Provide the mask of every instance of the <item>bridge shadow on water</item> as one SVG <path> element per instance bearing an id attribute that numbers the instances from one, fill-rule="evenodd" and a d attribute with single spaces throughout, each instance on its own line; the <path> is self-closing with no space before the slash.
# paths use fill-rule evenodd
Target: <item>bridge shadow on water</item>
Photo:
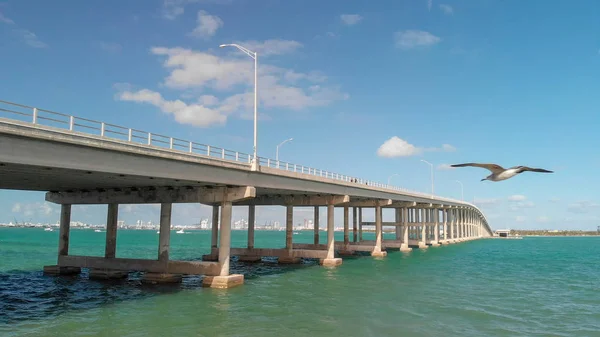
<path id="1" fill-rule="evenodd" d="M 128 278 L 120 280 L 89 280 L 87 269 L 83 268 L 81 274 L 72 276 L 52 276 L 44 275 L 42 271 L 25 271 L 13 270 L 0 273 L 0 335 L 5 331 L 11 331 L 11 325 L 25 321 L 46 320 L 71 311 L 92 309 L 122 302 L 175 293 L 189 289 L 203 290 L 202 285 L 203 276 L 199 275 L 184 276 L 181 283 L 149 285 L 141 282 L 142 272 L 130 272 Z M 264 257 L 262 261 L 253 263 L 239 262 L 235 256 L 231 261 L 230 267 L 231 273 L 244 274 L 246 281 L 266 276 L 286 273 L 312 267 L 319 267 L 318 260 L 303 259 L 301 264 L 277 264 L 277 259 Z"/>

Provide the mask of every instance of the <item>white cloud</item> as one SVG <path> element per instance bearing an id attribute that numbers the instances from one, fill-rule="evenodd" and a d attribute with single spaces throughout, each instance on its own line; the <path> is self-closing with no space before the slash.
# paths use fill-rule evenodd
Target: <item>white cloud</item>
<path id="1" fill-rule="evenodd" d="M 546 223 L 550 221 L 550 218 L 546 216 L 540 216 L 536 218 L 536 222 L 541 223 Z"/>
<path id="2" fill-rule="evenodd" d="M 205 10 L 200 10 L 197 14 L 197 25 L 195 29 L 189 34 L 192 36 L 207 39 L 215 35 L 216 31 L 223 26 L 223 21 L 217 16 L 208 14 Z"/>
<path id="3" fill-rule="evenodd" d="M 225 123 L 229 115 L 236 114 L 243 118 L 252 118 L 254 99 L 254 63 L 250 58 L 237 56 L 221 57 L 212 54 L 181 48 L 172 48 L 157 47 L 150 49 L 153 54 L 167 57 L 162 65 L 170 71 L 163 84 L 170 89 L 186 91 L 180 97 L 192 98 L 195 92 L 198 98 L 196 103 L 187 103 L 181 100 L 167 100 L 159 93 L 146 88 L 133 92 L 130 85 L 115 85 L 119 91 L 115 98 L 122 100 L 148 103 L 156 106 L 164 112 L 172 114 L 178 122 L 200 126 L 206 126 Z M 327 105 L 335 101 L 348 99 L 348 95 L 337 88 L 323 85 L 326 77 L 317 72 L 299 73 L 292 70 L 268 65 L 263 62 L 259 66 L 258 91 L 260 118 L 268 118 L 263 112 L 270 108 L 285 108 L 297 111 L 307 108 Z M 240 93 L 227 96 L 225 92 L 234 90 L 240 92 L 240 86 L 247 89 Z M 300 85 L 296 82 L 302 81 L 306 82 Z"/>
<path id="4" fill-rule="evenodd" d="M 122 50 L 122 46 L 120 44 L 116 43 L 100 41 L 94 43 L 95 46 L 107 52 L 112 53 L 117 53 L 121 51 Z"/>
<path id="5" fill-rule="evenodd" d="M 511 201 L 522 201 L 526 200 L 526 197 L 522 195 L 512 195 L 508 197 L 508 200 Z"/>
<path id="6" fill-rule="evenodd" d="M 164 0 L 163 5 L 163 17 L 169 20 L 174 20 L 180 15 L 184 14 L 186 6 L 192 4 L 230 4 L 233 0 Z"/>
<path id="7" fill-rule="evenodd" d="M 440 170 L 450 170 L 457 169 L 453 167 L 452 168 L 450 164 L 444 164 L 446 163 L 438 165 L 437 169 Z"/>
<path id="8" fill-rule="evenodd" d="M 46 48 L 47 44 L 39 40 L 36 34 L 30 31 L 25 29 L 17 30 L 17 32 L 22 35 L 22 36 L 25 41 L 25 43 L 34 48 Z"/>
<path id="9" fill-rule="evenodd" d="M 445 14 L 452 15 L 453 13 L 453 7 L 449 5 L 445 4 L 440 4 L 439 7 Z"/>
<path id="10" fill-rule="evenodd" d="M 516 222 L 525 222 L 527 218 L 524 216 L 516 216 L 515 219 Z"/>
<path id="11" fill-rule="evenodd" d="M 428 10 L 430 11 L 432 7 L 433 1 L 431 0 L 427 0 L 427 2 Z"/>
<path id="12" fill-rule="evenodd" d="M 578 201 L 568 205 L 567 210 L 574 213 L 587 213 L 600 207 L 600 204 L 594 202 L 588 201 Z"/>
<path id="13" fill-rule="evenodd" d="M 396 157 L 402 157 L 411 156 L 419 154 L 423 152 L 431 152 L 440 151 L 451 152 L 456 150 L 454 147 L 448 144 L 443 144 L 441 148 L 421 148 L 407 142 L 407 141 L 400 138 L 396 136 L 393 136 L 382 144 L 377 151 L 378 156 L 383 157 L 391 158 Z"/>
<path id="14" fill-rule="evenodd" d="M 535 207 L 535 204 L 533 202 L 529 201 L 514 201 L 509 207 L 510 210 L 515 211 L 520 211 L 526 208 L 531 208 Z"/>
<path id="15" fill-rule="evenodd" d="M 354 25 L 360 22 L 363 18 L 363 17 L 357 14 L 343 14 L 341 15 L 340 16 L 341 20 L 347 25 Z"/>
<path id="16" fill-rule="evenodd" d="M 494 198 L 490 198 L 488 199 L 475 199 L 473 203 L 477 205 L 494 205 L 499 203 L 501 201 L 498 199 Z"/>
<path id="17" fill-rule="evenodd" d="M 418 154 L 422 151 L 413 145 L 402 139 L 396 136 L 393 136 L 382 144 L 377 151 L 377 155 L 381 157 L 388 157 L 386 158 L 399 157 L 410 156 Z"/>
<path id="18" fill-rule="evenodd" d="M 433 45 L 439 43 L 442 39 L 430 33 L 425 31 L 415 30 L 405 30 L 403 31 L 399 31 L 394 34 L 395 43 L 396 47 L 403 49 L 409 49 L 417 47 L 425 47 Z"/>
<path id="19" fill-rule="evenodd" d="M 190 124 L 195 126 L 204 127 L 221 124 L 225 124 L 227 119 L 227 115 L 217 110 L 206 107 L 200 104 L 187 104 L 180 100 L 170 101 L 164 99 L 161 94 L 147 89 L 143 89 L 136 92 L 132 92 L 126 91 L 119 94 L 118 99 L 125 101 L 131 101 L 143 103 L 148 103 L 156 106 L 164 112 L 173 115 L 176 121 L 182 124 Z"/>
<path id="20" fill-rule="evenodd" d="M 0 22 L 6 24 L 12 24 L 10 25 L 14 24 L 14 21 L 7 17 L 2 14 L 2 12 L 0 12 Z"/>
<path id="21" fill-rule="evenodd" d="M 550 202 L 555 203 L 560 201 L 561 199 L 557 197 L 553 197 L 549 199 Z"/>
<path id="22" fill-rule="evenodd" d="M 293 40 L 273 39 L 269 39 L 271 40 L 259 41 L 253 40 L 241 42 L 235 42 L 238 44 L 250 50 L 259 54 L 259 58 L 262 57 L 272 55 L 281 55 L 291 53 L 304 46 L 301 43 Z M 240 52 L 236 48 L 235 52 Z"/>
<path id="23" fill-rule="evenodd" d="M 58 206 L 47 202 L 36 202 L 34 203 L 15 203 L 11 210 L 14 213 L 19 213 L 23 215 L 28 217 L 39 216 L 47 216 L 54 213 L 58 213 Z"/>

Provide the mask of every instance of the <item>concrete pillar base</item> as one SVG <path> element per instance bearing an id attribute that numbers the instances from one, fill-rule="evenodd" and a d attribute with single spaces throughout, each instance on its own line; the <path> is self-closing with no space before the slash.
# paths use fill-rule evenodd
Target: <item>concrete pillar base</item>
<path id="1" fill-rule="evenodd" d="M 202 260 L 205 261 L 218 261 L 218 255 L 206 254 L 207 255 L 202 255 Z"/>
<path id="2" fill-rule="evenodd" d="M 100 279 L 104 280 L 113 279 L 123 279 L 128 277 L 128 271 L 117 270 L 105 269 L 94 269 L 90 268 L 89 271 L 89 278 L 92 279 Z"/>
<path id="3" fill-rule="evenodd" d="M 142 276 L 141 282 L 147 284 L 155 284 L 174 283 L 178 283 L 182 281 L 182 275 L 178 274 L 158 273 L 147 272 Z"/>
<path id="4" fill-rule="evenodd" d="M 297 264 L 301 263 L 301 258 L 299 257 L 279 257 L 278 259 L 278 263 L 283 264 Z"/>
<path id="5" fill-rule="evenodd" d="M 419 242 L 418 244 L 418 248 L 423 249 L 429 248 L 428 247 L 428 245 L 427 244 L 423 242 Z"/>
<path id="6" fill-rule="evenodd" d="M 261 262 L 262 260 L 263 259 L 259 256 L 251 256 L 241 255 L 238 257 L 238 261 L 245 262 Z"/>
<path id="7" fill-rule="evenodd" d="M 408 252 L 412 251 L 412 248 L 409 247 L 408 244 L 401 244 L 400 249 L 401 252 Z"/>
<path id="8" fill-rule="evenodd" d="M 383 257 L 387 256 L 387 252 L 385 251 L 373 251 L 371 254 L 371 256 L 376 257 Z"/>
<path id="9" fill-rule="evenodd" d="M 339 250 L 338 253 L 340 256 L 350 256 L 354 255 L 355 252 L 351 250 Z"/>
<path id="10" fill-rule="evenodd" d="M 442 245 L 446 245 L 450 243 L 446 240 L 441 240 L 443 241 L 440 241 L 438 242 Z"/>
<path id="11" fill-rule="evenodd" d="M 435 241 L 433 241 L 429 243 L 429 245 L 434 246 L 440 246 L 440 243 Z"/>
<path id="12" fill-rule="evenodd" d="M 204 287 L 222 289 L 232 288 L 233 287 L 242 285 L 244 282 L 244 274 L 232 274 L 227 276 L 204 276 L 202 282 L 202 286 Z"/>
<path id="13" fill-rule="evenodd" d="M 330 259 L 320 259 L 319 261 L 320 265 L 327 267 L 334 267 L 338 266 L 342 264 L 342 259 L 340 258 L 334 258 Z"/>
<path id="14" fill-rule="evenodd" d="M 76 275 L 81 273 L 81 268 L 79 267 L 70 267 L 54 265 L 49 265 L 51 266 L 44 266 L 43 269 L 43 273 L 47 275 Z"/>

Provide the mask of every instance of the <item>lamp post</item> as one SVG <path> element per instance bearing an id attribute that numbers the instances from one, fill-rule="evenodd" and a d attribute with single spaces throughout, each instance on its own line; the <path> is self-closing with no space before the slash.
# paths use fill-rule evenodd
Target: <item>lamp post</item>
<path id="1" fill-rule="evenodd" d="M 464 201 L 464 188 L 462 182 L 458 180 L 454 180 L 457 182 L 461 185 L 461 200 Z"/>
<path id="2" fill-rule="evenodd" d="M 390 181 L 391 177 L 400 175 L 396 173 L 391 175 L 388 177 L 388 181 L 387 183 L 388 187 L 390 185 Z"/>
<path id="3" fill-rule="evenodd" d="M 432 199 L 434 196 L 434 186 L 433 169 L 433 164 L 425 160 L 421 159 L 421 161 L 426 163 L 430 165 L 431 169 L 431 189 Z"/>
<path id="4" fill-rule="evenodd" d="M 237 44 L 221 44 L 219 47 L 223 48 L 229 46 L 237 48 L 249 56 L 254 59 L 254 69 L 255 67 L 254 81 L 254 139 L 253 158 L 251 164 L 251 171 L 257 171 L 259 166 L 257 154 L 257 59 L 258 57 L 256 52 L 253 52 L 244 47 Z"/>
<path id="5" fill-rule="evenodd" d="M 294 138 L 290 138 L 285 140 L 284 141 L 277 145 L 276 150 L 276 157 L 277 165 L 279 168 L 279 147 L 286 143 L 286 142 L 294 140 L 292 139 Z"/>

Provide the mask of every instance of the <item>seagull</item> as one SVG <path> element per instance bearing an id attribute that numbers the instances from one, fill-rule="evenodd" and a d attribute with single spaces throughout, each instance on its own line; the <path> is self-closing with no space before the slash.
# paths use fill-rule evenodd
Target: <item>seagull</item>
<path id="1" fill-rule="evenodd" d="M 462 167 L 471 166 L 484 168 L 489 170 L 493 173 L 480 181 L 488 180 L 497 182 L 511 178 L 523 172 L 527 171 L 549 173 L 554 173 L 551 171 L 539 168 L 533 168 L 525 166 L 516 166 L 505 169 L 497 164 L 479 163 L 464 163 L 462 164 L 455 164 L 450 167 Z"/>

